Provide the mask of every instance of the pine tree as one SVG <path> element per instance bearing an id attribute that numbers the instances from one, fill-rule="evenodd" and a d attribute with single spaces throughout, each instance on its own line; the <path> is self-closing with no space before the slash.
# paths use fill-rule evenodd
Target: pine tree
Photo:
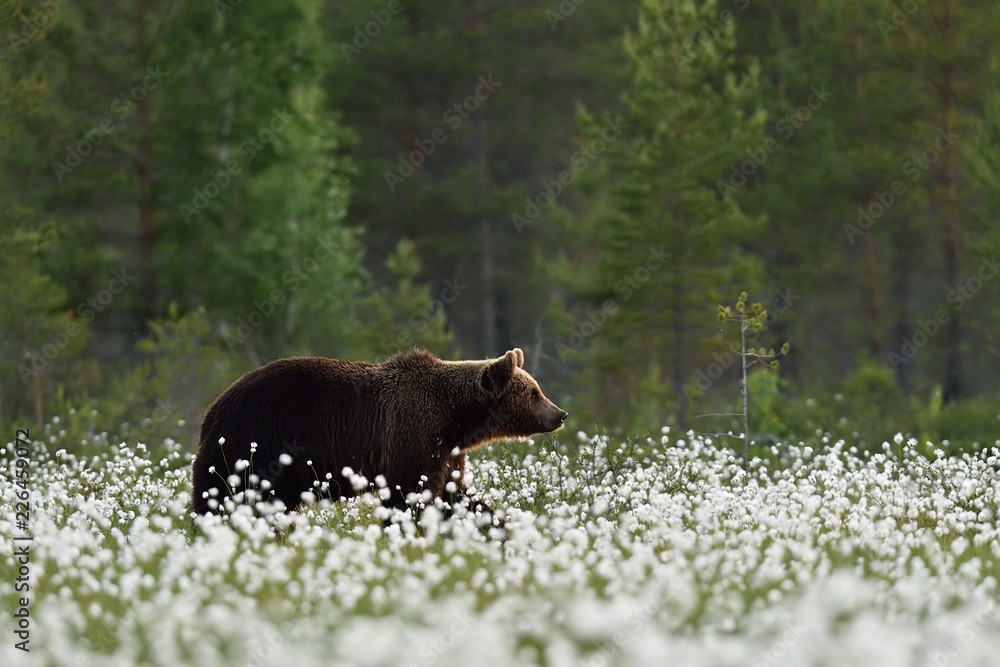
<path id="1" fill-rule="evenodd" d="M 896 47 L 915 66 L 919 75 L 917 92 L 921 100 L 922 141 L 917 144 L 919 169 L 927 172 L 924 187 L 930 205 L 924 208 L 924 222 L 934 232 L 943 272 L 940 282 L 945 292 L 961 285 L 976 273 L 983 261 L 973 250 L 981 239 L 995 230 L 978 228 L 969 212 L 970 183 L 966 177 L 961 142 L 971 140 L 971 132 L 981 117 L 990 74 L 984 71 L 983 62 L 988 63 L 1000 34 L 1000 10 L 995 3 L 986 1 L 931 0 L 923 11 L 915 12 L 894 36 Z M 969 372 L 964 359 L 970 332 L 968 309 L 952 308 L 948 321 L 943 323 L 943 367 L 940 380 L 944 402 L 957 400 L 969 394 Z M 972 307 L 982 313 L 987 298 Z"/>
<path id="2" fill-rule="evenodd" d="M 791 317 L 778 317 L 774 323 L 777 337 L 807 338 L 816 354 L 798 355 L 781 369 L 804 386 L 821 377 L 836 379 L 841 369 L 850 368 L 860 351 L 883 361 L 892 350 L 892 331 L 908 330 L 912 323 L 913 264 L 918 261 L 927 238 L 912 221 L 921 199 L 900 189 L 909 141 L 916 131 L 913 78 L 904 71 L 909 65 L 888 49 L 877 24 L 885 4 L 874 0 L 830 0 L 808 7 L 790 2 L 776 10 L 777 17 L 755 47 L 768 69 L 765 100 L 773 122 L 768 131 L 780 141 L 780 149 L 764 168 L 747 201 L 748 210 L 768 212 L 768 231 L 755 248 L 766 261 L 769 284 L 811 297 L 798 305 Z M 846 315 L 829 322 L 820 303 Z M 903 385 L 908 382 L 910 367 L 899 366 L 896 376 Z"/>
<path id="3" fill-rule="evenodd" d="M 68 309 L 66 292 L 45 272 L 41 256 L 54 240 L 56 229 L 50 224 L 37 231 L 24 224 L 15 225 L 13 220 L 5 215 L 3 233 L 0 237 L 0 281 L 5 286 L 4 295 L 0 302 L 0 427 L 14 417 L 31 415 L 35 424 L 40 426 L 45 418 L 45 400 L 65 382 L 73 387 L 72 371 L 80 371 L 74 366 L 87 342 L 91 318 L 87 312 L 78 313 Z"/>
<path id="4" fill-rule="evenodd" d="M 95 321 L 98 343 L 117 338 L 132 350 L 147 321 L 161 317 L 174 302 L 186 313 L 204 305 L 232 351 L 256 362 L 324 340 L 323 354 L 349 349 L 351 303 L 366 287 L 359 234 L 342 224 L 349 193 L 349 167 L 341 152 L 350 135 L 325 111 L 318 85 L 325 71 L 327 54 L 318 31 L 319 2 L 308 0 L 268 5 L 222 1 L 213 3 L 122 2 L 107 8 L 68 4 L 35 59 L 48 84 L 51 99 L 25 129 L 34 142 L 14 156 L 23 163 L 44 156 L 46 162 L 9 170 L 19 192 L 31 193 L 39 207 L 69 218 L 87 243 L 63 244 L 59 272 L 73 303 L 90 295 L 107 279 L 108 260 L 98 249 L 108 247 L 137 278 Z"/>
<path id="5" fill-rule="evenodd" d="M 767 157 L 768 146 L 762 133 L 764 117 L 757 107 L 757 66 L 737 67 L 733 55 L 736 36 L 732 13 L 713 2 L 700 3 L 689 0 L 645 0 L 641 5 L 637 30 L 628 32 L 623 43 L 633 65 L 633 82 L 625 100 L 624 118 L 599 117 L 584 111 L 581 115 L 590 146 L 609 155 L 608 173 L 615 182 L 612 201 L 578 228 L 579 237 L 597 256 L 561 273 L 566 284 L 590 304 L 604 304 L 598 327 L 591 312 L 578 320 L 580 329 L 588 328 L 588 316 L 595 333 L 578 345 L 588 366 L 595 370 L 602 412 L 627 406 L 636 395 L 656 388 L 636 386 L 651 368 L 669 368 L 668 377 L 653 382 L 669 382 L 679 423 L 686 422 L 688 398 L 683 389 L 700 358 L 700 341 L 713 327 L 711 315 L 705 315 L 703 304 L 720 301 L 724 290 L 734 279 L 748 285 L 760 274 L 757 262 L 740 250 L 763 223 L 744 214 L 738 204 L 739 186 Z M 650 423 L 663 423 L 662 405 L 656 414 L 643 416 Z"/>
<path id="6" fill-rule="evenodd" d="M 978 205 L 963 173 L 967 140 L 980 112 L 983 92 L 992 88 L 981 76 L 992 35 L 1000 24 L 993 4 L 935 2 L 887 5 L 876 0 L 829 0 L 806 6 L 799 3 L 777 3 L 766 12 L 750 6 L 750 39 L 740 46 L 759 56 L 766 71 L 764 101 L 775 124 L 804 110 L 803 119 L 748 192 L 747 211 L 768 213 L 768 232 L 755 248 L 766 261 L 770 283 L 807 296 L 789 317 L 776 318 L 776 337 L 809 341 L 810 355 L 798 355 L 782 366 L 782 373 L 798 382 L 800 389 L 836 386 L 861 359 L 874 359 L 891 370 L 904 393 L 932 392 L 935 384 L 952 386 L 956 396 L 972 374 L 986 375 L 961 363 L 962 350 L 978 347 L 968 337 L 989 335 L 978 325 L 991 299 L 980 297 L 942 324 L 930 324 L 935 333 L 917 355 L 912 337 L 942 308 L 951 309 L 946 296 L 975 270 L 985 229 L 976 223 Z M 811 88 L 824 86 L 831 94 L 818 109 L 808 109 Z M 833 321 L 825 314 L 832 308 L 843 315 Z M 948 112 L 955 135 L 948 139 Z"/>
<path id="7" fill-rule="evenodd" d="M 363 266 L 361 233 L 344 225 L 351 171 L 342 147 L 351 137 L 326 109 L 319 83 L 326 69 L 327 54 L 318 31 L 319 2 L 303 0 L 280 4 L 127 2 L 106 6 L 67 4 L 42 38 L 0 64 L 0 115 L 9 121 L 28 101 L 6 85 L 37 74 L 47 96 L 36 113 L 16 116 L 23 126 L 0 154 L 0 244 L 18 220 L 51 220 L 56 233 L 41 252 L 4 264 L 25 273 L 24 285 L 0 298 L 0 311 L 18 314 L 19 329 L 0 340 L 16 367 L 68 327 L 92 333 L 90 357 L 112 363 L 119 378 L 149 352 L 136 346 L 144 331 L 207 309 L 198 319 L 233 357 L 233 368 L 291 354 L 357 355 L 368 349 L 359 323 L 380 296 Z M 45 367 L 30 402 L 5 400 L 18 387 L 0 387 L 0 418 L 30 411 L 41 415 L 88 335 L 71 335 L 73 346 Z M 123 271 L 129 281 L 96 310 L 84 306 L 107 285 L 113 270 Z M 391 304 L 417 309 L 421 286 L 409 284 L 414 293 Z M 93 364 L 74 387 L 102 382 Z M 444 324 L 435 318 L 426 335 L 440 334 Z"/>

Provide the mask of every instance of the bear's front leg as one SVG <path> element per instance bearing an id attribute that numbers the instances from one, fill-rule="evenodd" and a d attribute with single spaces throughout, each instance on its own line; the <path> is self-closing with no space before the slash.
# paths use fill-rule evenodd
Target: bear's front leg
<path id="1" fill-rule="evenodd" d="M 412 457 L 404 461 L 400 461 L 383 473 L 386 481 L 386 488 L 380 495 L 384 507 L 404 512 L 411 511 L 414 519 L 419 518 L 421 507 L 439 493 L 444 484 L 446 463 L 441 457 L 426 457 L 422 460 Z"/>
<path id="2" fill-rule="evenodd" d="M 490 516 L 490 523 L 484 527 L 488 529 L 490 525 L 506 530 L 503 519 L 490 507 L 480 499 L 470 497 L 464 480 L 465 474 L 466 455 L 462 453 L 452 457 L 448 468 L 444 487 L 440 495 L 445 505 L 445 517 L 448 518 L 454 514 L 454 508 L 459 505 L 466 505 L 471 514 L 483 517 Z"/>

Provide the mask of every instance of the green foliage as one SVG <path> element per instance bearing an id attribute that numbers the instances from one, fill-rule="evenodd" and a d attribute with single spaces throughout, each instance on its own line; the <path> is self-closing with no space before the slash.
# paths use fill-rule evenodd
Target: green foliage
<path id="1" fill-rule="evenodd" d="M 636 387 L 637 391 L 632 393 L 629 408 L 630 421 L 629 428 L 635 433 L 653 432 L 659 428 L 665 423 L 671 423 L 671 407 L 674 402 L 674 394 L 672 385 L 658 362 L 654 360 L 639 378 Z"/>
<path id="2" fill-rule="evenodd" d="M 993 84 L 993 93 L 985 100 L 983 121 L 971 144 L 968 160 L 969 170 L 981 190 L 987 194 L 989 201 L 994 212 L 1000 210 L 1000 93 Z M 992 68 L 994 75 L 1000 77 L 1000 66 L 994 64 Z"/>
<path id="3" fill-rule="evenodd" d="M 927 430 L 921 433 L 921 442 L 929 441 L 939 443 L 942 449 L 949 455 L 956 455 L 966 452 L 974 453 L 1000 446 L 1000 400 L 996 397 L 981 397 L 960 402 L 934 406 L 933 401 L 927 409 L 928 415 L 923 421 L 927 426 Z"/>
<path id="4" fill-rule="evenodd" d="M 585 362 L 610 374 L 599 385 L 600 403 L 614 414 L 609 419 L 621 424 L 638 386 L 635 380 L 653 363 L 667 369 L 679 423 L 685 424 L 687 407 L 682 387 L 699 362 L 696 341 L 711 330 L 711 321 L 697 307 L 706 300 L 717 301 L 731 281 L 753 282 L 759 274 L 757 263 L 742 252 L 742 245 L 758 231 L 763 220 L 743 214 L 736 197 L 721 196 L 715 184 L 730 165 L 761 140 L 764 115 L 756 106 L 759 68 L 753 64 L 743 68 L 734 61 L 735 25 L 731 22 L 701 49 L 691 49 L 690 37 L 720 12 L 717 2 L 647 0 L 640 3 L 638 27 L 625 35 L 624 47 L 632 66 L 632 85 L 625 98 L 626 112 L 622 117 L 579 112 L 586 139 L 607 145 L 612 203 L 571 226 L 573 235 L 583 248 L 574 270 L 561 276 L 565 285 L 582 303 L 581 316 L 596 305 L 612 302 L 617 310 L 586 345 Z"/>
<path id="5" fill-rule="evenodd" d="M 43 270 L 42 255 L 55 242 L 56 230 L 51 225 L 38 230 L 22 226 L 11 226 L 0 237 L 0 282 L 4 287 L 0 307 L 0 427 L 14 417 L 31 415 L 38 426 L 44 418 L 44 404 L 64 383 L 74 386 L 88 375 L 81 357 L 89 335 L 89 318 L 67 309 L 66 290 Z"/>
<path id="6" fill-rule="evenodd" d="M 456 279 L 469 286 L 468 299 L 482 305 L 494 301 L 496 308 L 471 307 L 465 302 L 446 306 L 449 324 L 466 355 L 490 356 L 535 338 L 542 315 L 554 293 L 545 267 L 565 241 L 563 230 L 548 217 L 550 196 L 565 205 L 582 206 L 578 192 L 581 139 L 572 118 L 578 101 L 597 108 L 617 105 L 626 58 L 619 45 L 622 27 L 635 16 L 631 3 L 578 3 L 569 19 L 550 24 L 551 8 L 540 3 L 490 3 L 448 0 L 406 4 L 371 36 L 363 34 L 367 24 L 387 9 L 384 0 L 351 0 L 328 4 L 323 20 L 332 61 L 324 86 L 331 105 L 359 135 L 351 151 L 357 170 L 347 224 L 365 226 L 367 246 L 375 257 L 389 256 L 402 236 L 417 241 L 423 263 L 421 279 L 433 285 Z M 379 265 L 372 269 L 381 284 L 396 280 Z M 526 218 L 526 208 L 532 217 L 525 225 L 515 225 L 511 216 Z M 592 165 L 582 174 L 587 177 L 598 168 Z M 545 374 L 561 372 L 547 364 Z"/>
<path id="7" fill-rule="evenodd" d="M 753 433 L 765 436 L 777 436 L 783 439 L 789 436 L 793 433 L 785 423 L 782 409 L 783 403 L 780 387 L 781 380 L 777 373 L 769 372 L 765 369 L 760 369 L 748 374 L 747 381 L 748 394 L 752 399 Z"/>
<path id="8" fill-rule="evenodd" d="M 354 356 L 377 351 L 374 335 L 398 334 L 388 323 L 429 313 L 415 341 L 441 352 L 447 343 L 443 313 L 431 311 L 427 291 L 402 264 L 398 290 L 379 289 L 362 266 L 364 250 L 359 231 L 344 225 L 352 168 L 342 153 L 353 137 L 327 109 L 320 86 L 329 58 L 318 30 L 319 2 L 303 0 L 279 5 L 182 5 L 126 3 L 106 13 L 71 5 L 50 30 L 55 37 L 13 60 L 0 63 L 0 83 L 5 101 L 17 100 L 8 72 L 45 71 L 52 100 L 38 120 L 15 137 L 16 151 L 0 159 L 0 178 L 11 187 L 0 190 L 4 278 L 11 286 L 0 301 L 6 327 L 0 340 L 6 372 L 0 390 L 0 422 L 32 413 L 38 421 L 77 402 L 99 404 L 97 429 L 155 440 L 164 437 L 163 425 L 183 420 L 191 437 L 209 400 L 234 378 L 235 370 L 292 354 Z M 15 367 L 79 321 L 79 326 L 25 393 Z M 18 219 L 31 220 L 50 207 L 60 233 L 43 247 L 24 252 Z M 99 309 L 64 310 L 99 293 L 111 268 L 136 276 Z M 104 369 L 71 367 L 78 354 L 102 361 Z M 416 262 L 410 246 L 396 259 Z M 91 322 L 99 335 L 87 346 Z M 54 163 L 71 168 L 51 176 Z M 48 170 L 47 180 L 28 176 Z M 138 225 L 147 215 L 152 231 Z"/>
<path id="9" fill-rule="evenodd" d="M 185 144 L 164 143 L 160 159 L 176 166 L 162 181 L 160 236 L 162 300 L 174 300 L 189 310 L 205 305 L 233 350 L 256 364 L 287 354 L 317 353 L 335 356 L 346 352 L 353 323 L 349 315 L 356 299 L 368 288 L 361 264 L 364 249 L 357 230 L 342 225 L 350 192 L 347 180 L 353 170 L 342 153 L 353 137 L 324 109 L 325 99 L 318 85 L 327 68 L 316 20 L 319 3 L 306 0 L 278 5 L 245 5 L 223 13 L 210 5 L 185 7 L 186 17 L 172 19 L 167 35 L 181 43 L 193 39 L 189 26 L 197 26 L 190 49 L 164 51 L 173 69 L 170 84 L 200 93 L 166 97 L 160 110 L 162 129 L 181 128 L 200 148 L 192 153 Z M 169 261 L 173 256 L 187 256 L 185 264 Z M 270 36 L 266 41 L 256 37 L 264 31 Z"/>
<path id="10" fill-rule="evenodd" d="M 168 438 L 178 440 L 181 447 L 193 451 L 197 443 L 198 429 L 205 411 L 213 400 L 246 369 L 230 356 L 214 332 L 205 309 L 183 314 L 172 304 L 165 319 L 149 322 L 150 334 L 137 344 L 143 355 L 143 361 L 130 371 L 114 379 L 105 394 L 86 404 L 79 412 L 93 411 L 97 421 L 91 426 L 93 432 L 83 436 L 93 438 L 95 433 L 106 432 L 118 439 L 145 443 L 154 453 L 162 450 Z"/>
<path id="11" fill-rule="evenodd" d="M 46 90 L 44 80 L 22 62 L 21 54 L 42 42 L 55 23 L 48 19 L 39 26 L 26 15 L 24 4 L 21 0 L 0 0 L 0 34 L 3 38 L 0 42 L 0 147 L 9 148 L 9 142 L 16 137 L 22 128 L 24 119 L 37 111 L 42 104 Z M 49 6 L 48 10 L 58 12 L 57 8 Z"/>
<path id="12" fill-rule="evenodd" d="M 913 430 L 912 416 L 902 419 L 907 413 L 907 404 L 892 371 L 867 356 L 862 356 L 858 361 L 854 371 L 844 380 L 840 392 L 843 396 L 843 414 L 848 416 L 847 436 L 856 441 L 857 445 L 864 450 L 873 450 L 879 448 L 883 442 L 890 440 L 896 432 Z"/>
<path id="13" fill-rule="evenodd" d="M 782 364 L 781 377 L 749 373 L 755 432 L 784 433 L 806 424 L 868 450 L 898 430 L 971 448 L 994 432 L 988 413 L 1000 364 L 1000 282 L 994 278 L 1000 196 L 1000 59 L 990 50 L 1000 37 L 1000 9 L 990 0 L 923 4 L 899 26 L 881 1 L 752 4 L 679 0 L 568 4 L 460 2 L 405 3 L 393 14 L 383 0 L 179 3 L 129 0 L 108 5 L 0 0 L 0 424 L 44 422 L 83 401 L 116 398 L 99 428 L 141 423 L 161 400 L 187 391 L 152 362 L 187 336 L 229 356 L 230 373 L 293 353 L 374 359 L 415 344 L 445 355 L 486 356 L 520 344 L 542 385 L 579 420 L 627 433 L 688 421 L 688 398 L 699 398 L 698 410 L 726 411 L 736 369 L 706 303 L 719 303 L 738 284 L 757 294 L 795 294 L 778 305 L 765 301 L 768 330 L 747 350 L 763 361 L 773 341 L 796 340 L 807 350 Z M 88 306 L 116 271 L 136 276 L 99 309 Z M 155 329 L 204 308 L 205 331 Z M 460 302 L 434 291 L 448 281 L 464 285 Z M 90 432 L 88 409 L 73 416 Z"/>
<path id="14" fill-rule="evenodd" d="M 930 393 L 930 397 L 925 406 L 919 405 L 919 397 L 911 397 L 911 405 L 913 409 L 920 439 L 924 441 L 937 440 L 933 435 L 944 405 L 943 398 L 943 393 L 940 386 L 935 386 Z"/>
<path id="15" fill-rule="evenodd" d="M 420 263 L 414 242 L 404 240 L 399 243 L 395 252 L 387 261 L 387 266 L 397 281 L 395 288 L 379 287 L 363 300 L 358 317 L 359 327 L 354 336 L 356 354 L 361 358 L 383 360 L 394 353 L 413 347 L 420 347 L 438 355 L 446 355 L 453 337 L 448 330 L 443 299 L 432 297 L 429 285 L 414 282 L 420 271 Z M 450 294 L 444 296 L 452 301 Z"/>

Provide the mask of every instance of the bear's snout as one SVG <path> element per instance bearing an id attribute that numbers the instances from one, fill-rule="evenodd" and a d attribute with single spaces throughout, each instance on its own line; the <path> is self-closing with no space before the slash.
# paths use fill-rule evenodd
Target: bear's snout
<path id="1" fill-rule="evenodd" d="M 547 413 L 543 419 L 543 424 L 546 431 L 549 432 L 557 430 L 562 427 L 565 421 L 568 416 L 568 412 L 551 403 L 551 409 Z"/>

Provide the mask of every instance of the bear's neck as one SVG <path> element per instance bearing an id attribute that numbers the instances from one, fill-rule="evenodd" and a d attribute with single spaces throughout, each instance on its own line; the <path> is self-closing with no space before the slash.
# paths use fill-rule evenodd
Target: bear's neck
<path id="1" fill-rule="evenodd" d="M 474 448 L 496 438 L 498 415 L 483 403 L 479 381 L 487 362 L 443 362 L 446 366 L 436 368 L 424 386 L 427 392 L 423 397 L 424 406 L 431 406 L 424 410 L 422 418 L 431 422 L 439 440 L 450 451 L 457 446 L 463 451 Z M 456 367 L 461 367 L 463 373 L 455 374 Z"/>

